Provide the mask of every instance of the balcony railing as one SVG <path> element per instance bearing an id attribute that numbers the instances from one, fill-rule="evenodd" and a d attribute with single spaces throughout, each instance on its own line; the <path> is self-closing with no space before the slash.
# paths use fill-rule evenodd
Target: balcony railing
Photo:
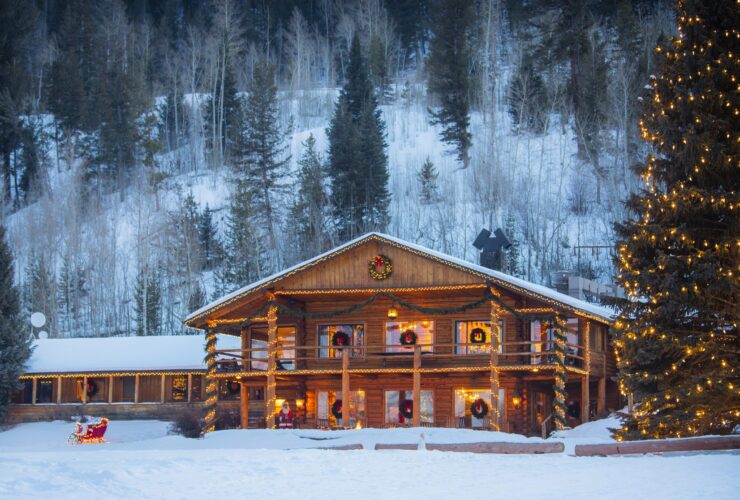
<path id="1" fill-rule="evenodd" d="M 350 369 L 377 368 L 413 368 L 414 351 L 418 349 L 422 365 L 429 368 L 442 367 L 489 367 L 493 359 L 490 344 L 456 343 L 420 343 L 412 346 L 392 345 L 348 346 L 344 347 L 320 346 L 282 346 L 272 349 L 277 371 L 311 370 L 342 370 L 343 352 L 347 351 L 349 360 L 344 366 Z M 496 357 L 498 366 L 528 365 L 533 366 L 555 364 L 554 341 L 518 341 L 500 344 Z M 254 348 L 217 350 L 217 368 L 220 373 L 237 372 L 241 373 L 256 372 L 266 372 L 268 368 L 268 358 L 271 352 L 270 347 L 252 347 Z M 585 366 L 584 346 L 566 343 L 566 366 L 581 368 Z"/>

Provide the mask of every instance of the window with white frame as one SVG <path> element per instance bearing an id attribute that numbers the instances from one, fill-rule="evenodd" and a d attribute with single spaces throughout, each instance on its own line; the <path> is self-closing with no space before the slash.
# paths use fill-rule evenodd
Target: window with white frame
<path id="1" fill-rule="evenodd" d="M 385 423 L 401 425 L 410 424 L 413 420 L 413 414 L 417 410 L 413 408 L 413 390 L 403 391 L 389 390 L 385 392 Z M 420 394 L 420 423 L 434 423 L 434 400 L 433 391 L 429 390 L 422 390 Z M 409 413 L 408 408 L 412 408 Z"/>
<path id="2" fill-rule="evenodd" d="M 346 336 L 347 344 L 353 347 L 350 351 L 350 355 L 356 357 L 364 355 L 365 335 L 365 328 L 364 324 L 328 324 L 318 326 L 318 341 L 320 347 L 326 347 L 319 350 L 319 358 L 337 358 L 341 357 L 341 349 L 335 349 L 335 344 L 334 339 L 340 336 Z"/>
<path id="3" fill-rule="evenodd" d="M 491 327 L 490 321 L 456 321 L 455 326 L 455 354 L 475 354 L 490 353 L 491 341 Z M 503 345 L 504 319 L 499 319 L 498 353 L 503 353 Z"/>
<path id="4" fill-rule="evenodd" d="M 486 419 L 490 419 L 491 413 L 491 396 L 490 389 L 457 389 L 455 393 L 454 407 L 455 411 L 455 416 L 458 420 L 457 427 L 462 427 L 483 428 L 486 424 Z M 505 389 L 500 388 L 498 402 L 499 415 L 502 420 L 505 418 Z M 475 411 L 473 410 L 480 399 L 484 403 L 485 415 L 480 415 L 480 408 Z"/>
<path id="5" fill-rule="evenodd" d="M 426 320 L 402 322 L 386 322 L 386 347 L 385 351 L 389 353 L 403 353 L 413 351 L 413 345 L 404 345 L 402 341 L 402 335 L 410 336 L 412 331 L 416 339 L 416 344 L 421 345 L 421 352 L 432 352 L 434 339 L 434 321 Z"/>

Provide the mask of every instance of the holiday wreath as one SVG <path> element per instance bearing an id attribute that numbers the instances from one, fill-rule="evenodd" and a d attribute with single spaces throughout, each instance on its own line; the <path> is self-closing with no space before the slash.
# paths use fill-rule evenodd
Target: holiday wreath
<path id="1" fill-rule="evenodd" d="M 350 344 L 350 339 L 347 333 L 340 331 L 336 331 L 332 337 L 332 345 L 335 347 L 339 347 L 346 346 Z"/>
<path id="2" fill-rule="evenodd" d="M 488 405 L 481 397 L 472 402 L 470 409 L 472 416 L 478 419 L 484 418 L 488 413 L 489 409 Z"/>
<path id="3" fill-rule="evenodd" d="M 229 380 L 226 385 L 227 389 L 230 394 L 235 395 L 240 392 L 240 387 L 241 387 L 239 382 L 233 380 Z"/>
<path id="4" fill-rule="evenodd" d="M 97 383 L 93 380 L 89 380 L 87 381 L 86 390 L 86 394 L 88 398 L 91 398 L 97 394 L 99 389 Z"/>
<path id="5" fill-rule="evenodd" d="M 485 343 L 486 337 L 485 331 L 481 328 L 478 327 L 471 330 L 469 337 L 470 343 L 475 344 L 481 344 Z"/>
<path id="6" fill-rule="evenodd" d="M 413 330 L 409 329 L 401 333 L 399 340 L 400 344 L 406 346 L 416 345 L 418 339 L 417 334 Z"/>
<path id="7" fill-rule="evenodd" d="M 400 414 L 406 419 L 411 419 L 413 416 L 413 401 L 409 400 L 406 400 L 401 403 L 400 408 Z"/>
<path id="8" fill-rule="evenodd" d="M 368 266 L 370 277 L 376 280 L 381 280 L 389 278 L 392 273 L 392 267 L 390 259 L 384 255 L 380 254 L 375 256 L 369 261 Z"/>
<path id="9" fill-rule="evenodd" d="M 333 416 L 337 419 L 341 419 L 342 417 L 342 401 L 343 400 L 339 399 L 333 403 L 331 410 Z"/>

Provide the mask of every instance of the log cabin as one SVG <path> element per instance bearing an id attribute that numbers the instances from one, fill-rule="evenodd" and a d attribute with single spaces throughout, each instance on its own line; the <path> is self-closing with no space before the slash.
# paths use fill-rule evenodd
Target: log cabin
<path id="1" fill-rule="evenodd" d="M 622 405 L 615 382 L 616 364 L 609 340 L 613 311 L 529 282 L 380 233 L 370 233 L 234 292 L 188 315 L 185 325 L 205 331 L 206 345 L 205 419 L 207 432 L 216 428 L 224 411 L 220 388 L 225 381 L 238 389 L 239 426 L 276 428 L 276 416 L 285 401 L 297 415 L 296 425 L 312 428 L 339 428 L 411 426 L 435 426 L 499 430 L 530 435 L 547 434 L 550 430 L 574 426 Z M 240 340 L 237 349 L 219 344 L 219 340 L 230 336 Z"/>
<path id="2" fill-rule="evenodd" d="M 204 361 L 205 338 L 203 334 L 181 336 L 39 339 L 34 341 L 32 354 L 20 379 L 21 388 L 12 400 L 7 417 L 8 423 L 69 418 L 82 415 L 120 419 L 147 418 L 171 419 L 185 411 L 203 412 L 206 365 Z M 236 399 L 239 389 L 223 379 L 218 388 L 222 413 L 231 411 L 237 416 L 238 406 Z M 227 336 L 218 340 L 221 345 L 236 348 L 241 345 L 239 339 Z"/>

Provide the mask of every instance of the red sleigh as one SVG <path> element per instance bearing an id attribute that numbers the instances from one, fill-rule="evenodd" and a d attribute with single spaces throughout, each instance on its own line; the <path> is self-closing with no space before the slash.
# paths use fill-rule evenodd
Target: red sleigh
<path id="1" fill-rule="evenodd" d="M 78 422 L 76 425 L 76 430 L 69 437 L 69 442 L 73 444 L 94 444 L 107 443 L 104 439 L 105 432 L 106 432 L 109 420 L 106 418 L 102 418 L 100 422 L 96 424 L 88 424 L 87 427 L 86 432 L 83 433 L 82 424 Z"/>

